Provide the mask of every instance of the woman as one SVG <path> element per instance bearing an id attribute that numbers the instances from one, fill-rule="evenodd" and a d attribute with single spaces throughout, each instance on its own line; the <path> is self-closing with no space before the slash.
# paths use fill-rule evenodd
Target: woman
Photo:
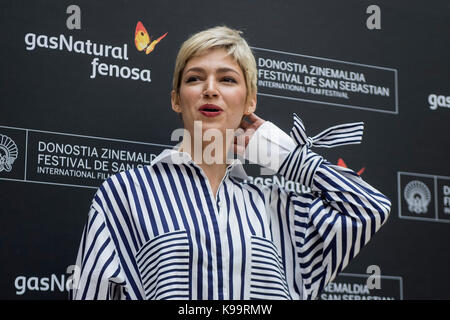
<path id="1" fill-rule="evenodd" d="M 185 130 L 181 143 L 172 149 L 166 149 L 148 166 L 114 175 L 102 184 L 93 201 L 78 253 L 74 287 L 70 295 L 75 299 L 315 299 L 326 284 L 336 276 L 362 248 L 387 219 L 391 203 L 384 195 L 366 183 L 355 172 L 331 164 L 309 149 L 313 146 L 329 146 L 360 142 L 363 124 L 358 123 L 335 127 L 313 138 L 306 137 L 303 125 L 296 115 L 290 137 L 269 121 L 265 121 L 254 114 L 256 106 L 256 63 L 249 47 L 237 31 L 222 26 L 196 33 L 182 45 L 177 58 L 173 80 L 172 109 L 181 115 Z M 234 153 L 256 163 L 262 164 L 272 172 L 311 188 L 310 194 L 294 194 L 275 184 L 269 186 L 249 183 L 240 159 Z M 266 162 L 260 162 L 269 148 L 271 155 Z M 228 138 L 238 131 L 242 132 L 233 139 Z M 243 120 L 247 115 L 250 122 Z"/>

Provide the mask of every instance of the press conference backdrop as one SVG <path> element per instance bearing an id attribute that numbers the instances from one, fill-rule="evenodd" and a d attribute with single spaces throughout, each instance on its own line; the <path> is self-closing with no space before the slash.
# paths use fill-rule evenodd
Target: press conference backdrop
<path id="1" fill-rule="evenodd" d="M 0 165 L 0 299 L 67 299 L 67 289 L 90 204 L 97 187 L 111 174 L 150 163 L 162 150 L 177 143 L 170 138 L 173 130 L 181 127 L 181 122 L 170 106 L 171 81 L 177 50 L 188 36 L 207 27 L 225 25 L 242 30 L 256 57 L 258 68 L 258 97 L 257 114 L 288 132 L 292 129 L 294 111 L 303 119 L 309 135 L 313 135 L 330 126 L 347 122 L 365 121 L 363 144 L 315 150 L 332 163 L 350 167 L 392 200 L 392 212 L 388 221 L 370 243 L 320 295 L 321 299 L 450 299 L 450 293 L 450 125 L 450 3 L 446 1 L 279 1 L 9 1 L 1 2 Z M 151 53 L 139 52 L 134 43 L 135 28 L 139 20 L 153 40 L 167 33 Z M 276 176 L 262 176 L 258 169 L 248 164 L 246 168 L 251 180 L 263 183 L 277 183 L 297 192 L 306 192 L 305 188 Z"/>

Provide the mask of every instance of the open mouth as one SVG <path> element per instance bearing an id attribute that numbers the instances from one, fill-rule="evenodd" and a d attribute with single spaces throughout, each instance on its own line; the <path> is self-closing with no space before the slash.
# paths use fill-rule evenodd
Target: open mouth
<path id="1" fill-rule="evenodd" d="M 209 105 L 204 105 L 199 108 L 199 111 L 204 115 L 210 117 L 219 115 L 223 110 L 219 107 L 214 105 L 207 104 Z"/>
<path id="2" fill-rule="evenodd" d="M 211 112 L 215 112 L 220 111 L 219 109 L 211 108 L 203 108 L 205 109 L 201 109 L 201 111 Z"/>

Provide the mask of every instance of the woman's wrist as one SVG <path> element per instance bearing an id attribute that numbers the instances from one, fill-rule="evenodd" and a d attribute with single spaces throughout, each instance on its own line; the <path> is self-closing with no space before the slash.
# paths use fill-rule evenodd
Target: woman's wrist
<path id="1" fill-rule="evenodd" d="M 244 158 L 250 162 L 264 167 L 273 171 L 271 174 L 276 173 L 283 162 L 292 150 L 294 150 L 296 146 L 292 138 L 270 121 L 265 121 L 255 132 L 251 138 L 245 150 Z"/>

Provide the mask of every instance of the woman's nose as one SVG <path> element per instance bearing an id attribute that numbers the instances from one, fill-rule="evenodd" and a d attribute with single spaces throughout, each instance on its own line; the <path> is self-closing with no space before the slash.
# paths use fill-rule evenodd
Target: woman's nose
<path id="1" fill-rule="evenodd" d="M 205 82 L 205 86 L 203 94 L 206 97 L 217 97 L 218 95 L 217 85 L 215 79 L 209 79 Z"/>

